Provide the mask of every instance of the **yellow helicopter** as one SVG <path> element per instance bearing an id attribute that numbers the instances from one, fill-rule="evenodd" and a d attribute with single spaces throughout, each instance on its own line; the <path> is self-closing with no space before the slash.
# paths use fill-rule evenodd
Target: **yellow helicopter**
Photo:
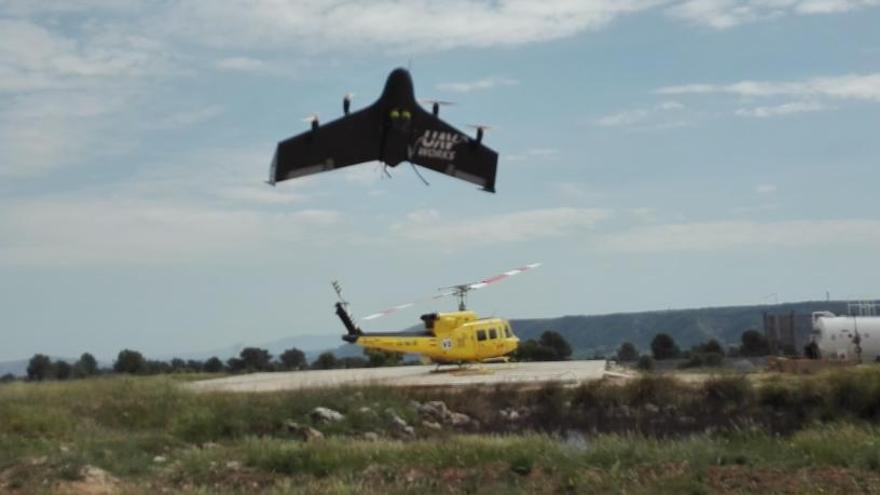
<path id="1" fill-rule="evenodd" d="M 456 296 L 459 300 L 458 311 L 453 312 L 425 314 L 421 316 L 425 328 L 413 331 L 366 333 L 355 323 L 347 309 L 348 303 L 343 299 L 340 285 L 335 280 L 332 284 L 339 298 L 335 305 L 337 314 L 348 332 L 341 337 L 346 341 L 366 348 L 398 353 L 416 353 L 437 364 L 460 364 L 503 359 L 517 349 L 519 341 L 511 329 L 509 322 L 501 318 L 479 318 L 475 312 L 467 310 L 465 302 L 469 291 L 482 288 L 528 270 L 539 267 L 541 263 L 533 263 L 486 279 L 479 282 L 443 288 L 441 293 L 429 299 L 436 299 L 447 296 Z M 400 305 L 365 317 L 360 320 L 371 320 L 388 315 L 421 302 L 417 301 Z"/>

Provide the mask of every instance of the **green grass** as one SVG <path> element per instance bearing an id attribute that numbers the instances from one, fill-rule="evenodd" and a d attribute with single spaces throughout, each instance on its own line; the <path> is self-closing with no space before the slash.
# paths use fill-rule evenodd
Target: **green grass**
<path id="1" fill-rule="evenodd" d="M 0 491 L 17 489 L 24 493 L 48 491 L 80 478 L 84 465 L 98 466 L 118 478 L 122 492 L 151 493 L 159 486 L 183 493 L 406 493 L 414 491 L 457 493 L 516 493 L 555 492 L 700 493 L 756 491 L 744 472 L 756 473 L 759 485 L 776 492 L 821 491 L 840 493 L 880 489 L 880 369 L 867 367 L 806 377 L 774 376 L 754 382 L 739 376 L 716 376 L 700 384 L 684 384 L 667 376 L 649 377 L 622 385 L 596 381 L 571 390 L 552 385 L 531 392 L 503 387 L 490 390 L 440 391 L 369 388 L 247 394 L 189 392 L 176 377 L 106 377 L 63 383 L 16 383 L 0 387 Z M 417 426 L 417 413 L 407 404 L 412 400 L 440 399 L 480 420 L 486 434 L 474 435 L 418 429 L 417 441 L 391 441 L 385 409 L 389 408 Z M 710 434 L 702 431 L 655 436 L 640 433 L 653 421 L 686 415 L 714 418 L 738 417 L 742 420 Z M 340 410 L 347 419 L 331 425 L 316 425 L 328 438 L 307 444 L 294 439 L 284 426 L 288 420 L 312 426 L 308 413 L 318 405 Z M 619 411 L 627 407 L 632 417 L 610 433 L 587 434 L 606 411 Z M 533 412 L 530 420 L 505 429 L 497 414 L 501 408 L 527 407 Z M 764 428 L 781 417 L 799 427 L 781 436 Z M 382 434 L 380 441 L 359 440 L 365 430 Z M 835 479 L 837 484 L 823 485 L 825 478 Z"/>
<path id="2" fill-rule="evenodd" d="M 251 438 L 215 452 L 193 451 L 181 467 L 176 479 L 209 484 L 227 476 L 221 471 L 199 471 L 197 466 L 209 465 L 219 459 L 238 459 L 248 469 L 276 480 L 297 479 L 308 485 L 325 487 L 330 479 L 341 487 L 366 486 L 379 494 L 377 487 L 404 487 L 414 484 L 424 489 L 438 488 L 431 484 L 453 473 L 463 473 L 456 486 L 466 488 L 468 482 L 525 493 L 536 488 L 559 490 L 581 487 L 603 487 L 615 491 L 625 486 L 638 493 L 662 489 L 672 494 L 671 486 L 710 489 L 706 482 L 713 470 L 774 470 L 779 473 L 798 473 L 836 467 L 880 481 L 879 429 L 873 427 L 834 425 L 804 431 L 789 438 L 780 438 L 757 431 L 743 432 L 729 436 L 697 436 L 675 440 L 659 440 L 636 436 L 602 435 L 577 444 L 547 435 L 501 436 L 462 436 L 406 442 L 384 440 L 371 442 L 337 438 L 317 443 L 297 443 L 268 438 Z M 414 477 L 420 482 L 406 481 Z"/>

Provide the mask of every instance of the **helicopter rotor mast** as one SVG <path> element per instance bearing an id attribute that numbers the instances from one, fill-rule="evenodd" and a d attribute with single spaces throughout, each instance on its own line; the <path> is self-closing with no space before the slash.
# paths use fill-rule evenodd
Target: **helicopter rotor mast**
<path id="1" fill-rule="evenodd" d="M 466 301 L 468 292 L 473 289 L 468 285 L 459 285 L 451 287 L 447 288 L 453 290 L 449 295 L 453 295 L 458 298 L 459 303 L 458 308 L 459 311 L 466 311 Z"/>

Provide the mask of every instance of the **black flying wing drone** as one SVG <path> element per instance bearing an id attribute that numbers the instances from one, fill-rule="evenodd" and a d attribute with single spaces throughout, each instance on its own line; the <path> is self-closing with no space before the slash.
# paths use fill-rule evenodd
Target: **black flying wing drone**
<path id="1" fill-rule="evenodd" d="M 407 69 L 399 68 L 391 72 L 381 96 L 375 103 L 359 111 L 349 113 L 350 97 L 343 99 L 344 116 L 326 124 L 320 124 L 316 116 L 312 117 L 310 130 L 279 143 L 271 165 L 269 183 L 273 185 L 277 182 L 376 160 L 393 167 L 405 161 L 479 185 L 486 191 L 494 193 L 498 154 L 482 144 L 483 127 L 477 127 L 476 137 L 470 137 L 441 120 L 438 116 L 440 102 L 434 102 L 431 114 L 424 110 L 416 101 L 411 77 Z"/>

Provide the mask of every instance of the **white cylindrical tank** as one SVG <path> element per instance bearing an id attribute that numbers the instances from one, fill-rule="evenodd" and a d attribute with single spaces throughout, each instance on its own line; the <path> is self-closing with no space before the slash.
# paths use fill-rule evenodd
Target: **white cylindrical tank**
<path id="1" fill-rule="evenodd" d="M 874 362 L 880 360 L 880 316 L 837 316 L 829 312 L 817 312 L 812 315 L 813 326 L 812 341 L 816 343 L 820 352 L 820 357 L 827 359 L 858 360 L 862 362 Z"/>

